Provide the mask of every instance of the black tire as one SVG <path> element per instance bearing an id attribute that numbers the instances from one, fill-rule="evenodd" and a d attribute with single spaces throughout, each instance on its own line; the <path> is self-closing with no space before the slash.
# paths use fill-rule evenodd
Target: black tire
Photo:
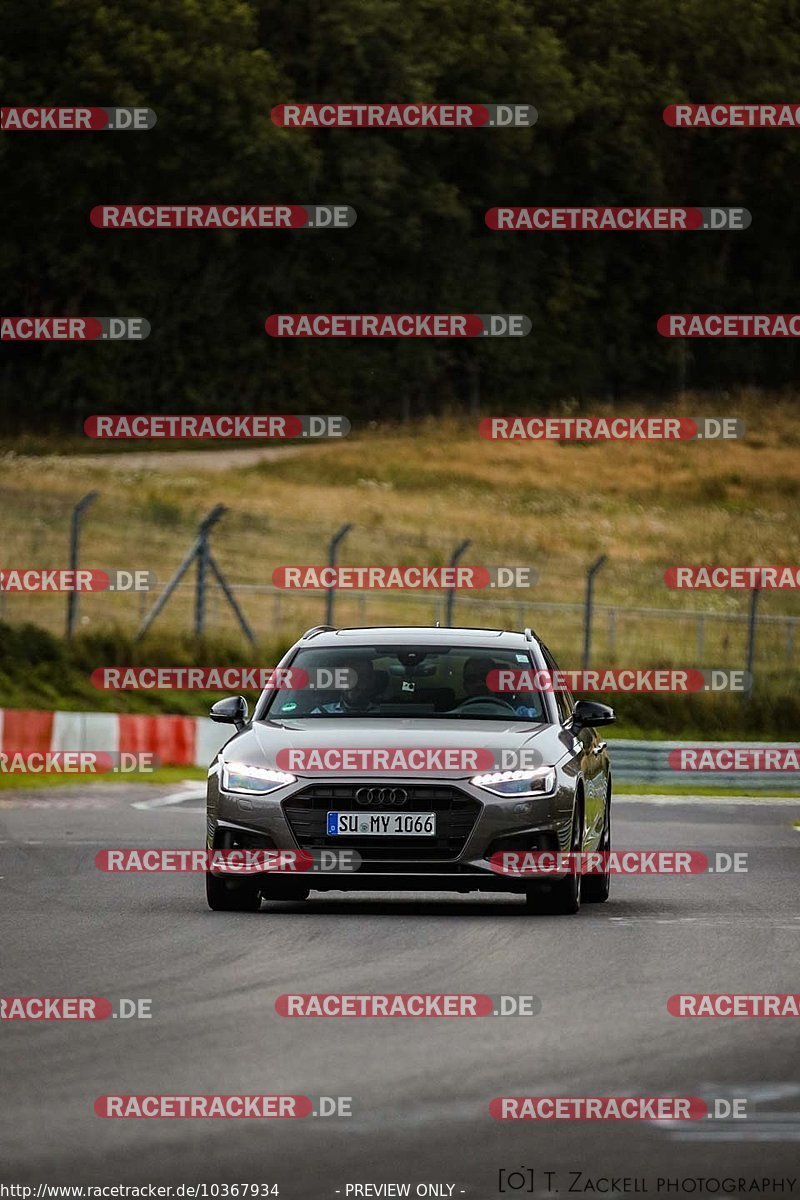
<path id="1" fill-rule="evenodd" d="M 257 880 L 230 880 L 216 876 L 206 871 L 206 895 L 209 908 L 214 911 L 237 912 L 257 912 L 261 904 L 261 896 Z"/>
<path id="2" fill-rule="evenodd" d="M 292 879 L 287 880 L 268 877 L 261 883 L 261 893 L 264 900 L 269 901 L 275 900 L 280 901 L 302 901 L 308 899 L 310 892 L 310 886 Z"/>
<path id="3" fill-rule="evenodd" d="M 610 868 L 602 875 L 587 875 L 583 881 L 582 888 L 582 899 L 584 903 L 602 903 L 608 900 L 610 889 L 611 873 Z M 598 849 L 603 852 L 610 853 L 612 847 L 611 824 L 611 786 L 609 781 L 606 805 L 604 824 Z"/>
<path id="4" fill-rule="evenodd" d="M 526 905 L 528 912 L 545 915 L 572 915 L 578 913 L 580 909 L 582 890 L 582 881 L 580 869 L 575 872 L 567 875 L 563 879 L 555 881 L 546 888 L 540 885 L 530 888 L 526 894 Z M 583 802 L 581 796 L 576 803 L 574 815 L 570 850 L 577 855 L 582 848 L 583 838 Z"/>

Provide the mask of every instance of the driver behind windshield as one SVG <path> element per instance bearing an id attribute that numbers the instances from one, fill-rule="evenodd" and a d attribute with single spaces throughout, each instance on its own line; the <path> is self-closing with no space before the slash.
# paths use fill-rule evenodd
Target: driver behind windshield
<path id="1" fill-rule="evenodd" d="M 491 672 L 504 668 L 489 658 L 473 657 L 466 661 L 463 672 L 463 687 L 466 699 L 483 698 L 505 701 L 517 715 L 528 719 L 541 720 L 543 715 L 538 708 L 522 704 L 518 693 L 495 693 L 488 687 L 487 678 Z"/>
<path id="2" fill-rule="evenodd" d="M 321 704 L 311 710 L 311 715 L 328 714 L 369 714 L 379 711 L 381 696 L 386 687 L 387 677 L 385 672 L 376 671 L 371 659 L 363 659 L 348 662 L 346 666 L 356 679 L 350 688 L 342 691 L 336 700 Z"/>

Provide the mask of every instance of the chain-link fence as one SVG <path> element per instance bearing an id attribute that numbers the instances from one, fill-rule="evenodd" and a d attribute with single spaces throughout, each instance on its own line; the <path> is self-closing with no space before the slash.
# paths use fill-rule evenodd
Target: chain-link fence
<path id="1" fill-rule="evenodd" d="M 200 533 L 206 512 L 188 517 L 179 507 L 153 501 L 130 510 L 96 496 L 76 519 L 51 497 L 31 494 L 27 505 L 10 504 L 3 541 L 2 566 L 64 568 L 76 559 L 83 568 L 153 572 L 158 582 L 150 592 L 94 592 L 69 599 L 65 594 L 0 592 L 0 620 L 12 623 L 30 621 L 57 634 L 66 631 L 69 618 L 75 630 L 114 628 L 130 637 L 203 635 L 246 639 L 236 606 L 257 643 L 292 640 L 306 627 L 329 620 L 339 625 L 448 624 L 448 595 L 441 591 L 286 591 L 272 585 L 272 571 L 288 564 L 325 565 L 335 557 L 341 565 L 446 565 L 471 533 L 467 516 L 457 537 L 438 530 L 416 537 L 390 527 L 391 510 L 383 523 L 353 524 L 334 546 L 343 526 L 312 524 L 296 513 L 254 518 L 238 509 L 216 513 L 216 521 Z M 516 629 L 533 626 L 565 666 L 658 666 L 752 668 L 757 681 L 795 671 L 800 605 L 796 591 L 760 592 L 756 598 L 749 591 L 675 592 L 663 584 L 664 563 L 641 562 L 614 554 L 583 561 L 533 546 L 527 557 L 502 562 L 487 561 L 477 536 L 462 553 L 461 562 L 472 566 L 527 565 L 535 571 L 535 585 L 527 589 L 459 591 L 452 598 L 450 617 L 452 625 Z M 591 566 L 595 566 L 591 598 L 586 591 Z M 591 636 L 587 663 L 587 628 Z"/>

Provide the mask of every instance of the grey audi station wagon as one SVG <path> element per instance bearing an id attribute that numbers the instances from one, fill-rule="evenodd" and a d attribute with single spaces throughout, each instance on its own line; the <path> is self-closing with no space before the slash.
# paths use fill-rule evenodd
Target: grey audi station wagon
<path id="1" fill-rule="evenodd" d="M 211 718 L 237 728 L 209 769 L 207 804 L 208 850 L 305 851 L 315 863 L 327 859 L 334 865 L 314 872 L 233 874 L 212 865 L 206 875 L 208 903 L 213 910 L 254 911 L 266 900 L 303 900 L 314 890 L 502 891 L 524 895 L 529 912 L 576 914 L 582 902 L 605 902 L 609 892 L 609 872 L 581 876 L 580 868 L 534 876 L 497 870 L 505 851 L 609 851 L 611 847 L 611 776 L 608 749 L 596 730 L 614 720 L 612 708 L 594 701 L 574 700 L 567 691 L 532 686 L 559 670 L 546 646 L 529 628 L 521 633 L 487 629 L 422 627 L 338 628 L 318 626 L 307 631 L 281 660 L 282 685 L 265 688 L 251 717 L 243 696 L 225 698 L 212 706 Z M 338 686 L 309 686 L 308 679 Z M 350 859 L 358 869 L 339 867 Z"/>

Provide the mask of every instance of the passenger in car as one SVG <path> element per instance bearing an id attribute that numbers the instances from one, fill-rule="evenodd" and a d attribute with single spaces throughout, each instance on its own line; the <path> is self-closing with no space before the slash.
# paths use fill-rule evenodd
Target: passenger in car
<path id="1" fill-rule="evenodd" d="M 487 678 L 492 671 L 507 669 L 507 664 L 497 664 L 492 659 L 483 657 L 472 657 L 466 661 L 463 672 L 463 688 L 467 698 L 478 697 L 497 698 L 505 700 L 511 705 L 518 716 L 533 720 L 543 720 L 543 714 L 540 707 L 522 703 L 521 698 L 517 693 L 494 692 L 488 687 Z"/>
<path id="2" fill-rule="evenodd" d="M 371 659 L 361 659 L 344 664 L 355 676 L 355 682 L 351 688 L 340 693 L 337 699 L 319 705 L 311 710 L 311 716 L 325 713 L 336 714 L 374 713 L 380 706 L 380 700 L 388 684 L 389 677 L 387 672 L 375 669 Z"/>

